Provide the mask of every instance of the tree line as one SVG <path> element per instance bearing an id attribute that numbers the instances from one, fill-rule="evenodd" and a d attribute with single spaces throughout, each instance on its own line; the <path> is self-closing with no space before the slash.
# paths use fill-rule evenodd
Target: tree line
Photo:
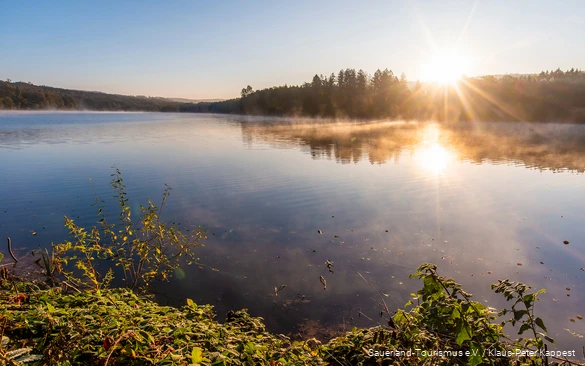
<path id="1" fill-rule="evenodd" d="M 30 83 L 8 81 L 0 81 L 0 109 L 33 110 L 43 110 L 47 109 L 66 110 L 120 111 L 144 111 L 179 112 L 182 105 L 186 104 L 160 98 L 141 96 L 129 96 L 90 91 L 81 91 L 34 85 Z"/>
<path id="2" fill-rule="evenodd" d="M 280 86 L 255 91 L 249 86 L 242 90 L 240 99 L 209 104 L 208 109 L 215 112 L 284 116 L 297 116 L 372 119 L 393 119 L 448 120 L 467 121 L 472 120 L 495 121 L 567 121 L 585 123 L 585 73 L 578 69 L 545 71 L 535 75 L 465 77 L 453 84 L 443 85 L 431 83 L 408 83 L 404 74 L 398 77 L 390 70 L 377 70 L 372 76 L 362 70 L 346 69 L 329 76 L 315 75 L 312 81 L 298 86 Z"/>
<path id="3" fill-rule="evenodd" d="M 242 89 L 240 98 L 216 102 L 183 103 L 161 98 L 117 95 L 104 93 L 61 89 L 18 82 L 0 81 L 0 109 L 57 109 L 115 111 L 145 111 L 246 114 L 251 115 L 294 116 L 364 119 L 389 119 L 514 121 L 565 121 L 585 123 L 585 72 L 577 69 L 546 71 L 534 75 L 465 77 L 453 84 L 443 85 L 428 83 L 409 83 L 404 74 L 397 76 L 390 70 L 377 70 L 372 76 L 363 70 L 345 69 L 327 76 L 315 75 L 311 81 L 295 86 L 284 85 L 255 91 L 250 85 Z"/>

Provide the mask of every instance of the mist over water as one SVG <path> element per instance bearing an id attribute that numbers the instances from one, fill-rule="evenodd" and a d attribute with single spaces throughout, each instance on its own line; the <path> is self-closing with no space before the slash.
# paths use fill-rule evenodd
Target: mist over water
<path id="1" fill-rule="evenodd" d="M 221 320 L 230 309 L 248 308 L 252 315 L 264 317 L 270 330 L 296 336 L 328 337 L 353 326 L 375 325 L 379 318 L 378 297 L 358 272 L 382 293 L 391 308 L 401 307 L 422 284 L 407 277 L 423 262 L 437 263 L 440 272 L 462 283 L 475 299 L 496 307 L 504 305 L 504 300 L 490 291 L 489 285 L 504 277 L 548 290 L 536 307 L 560 349 L 582 349 L 585 321 L 569 321 L 585 312 L 585 230 L 585 126 L 541 123 L 472 123 L 450 124 L 403 122 L 364 122 L 208 115 L 153 114 L 11 113 L 0 115 L 0 235 L 11 237 L 19 253 L 65 239 L 63 215 L 76 218 L 81 225 L 91 225 L 95 220 L 92 189 L 88 178 L 92 178 L 99 196 L 115 205 L 108 185 L 112 164 L 119 164 L 128 186 L 128 194 L 136 208 L 148 198 L 160 199 L 165 182 L 174 188 L 164 217 L 186 229 L 201 224 L 210 231 L 206 246 L 198 249 L 199 265 L 184 268 L 171 282 L 156 287 L 161 301 L 181 305 L 186 297 L 215 306 Z M 327 270 L 326 260 L 334 261 L 333 274 Z M 324 290 L 318 276 L 326 277 L 328 289 Z M 275 296 L 274 287 L 287 286 Z"/>

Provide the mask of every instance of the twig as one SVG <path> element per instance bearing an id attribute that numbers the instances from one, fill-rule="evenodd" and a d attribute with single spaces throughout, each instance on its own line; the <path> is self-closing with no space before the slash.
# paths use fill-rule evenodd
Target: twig
<path id="1" fill-rule="evenodd" d="M 117 345 L 124 337 L 129 336 L 134 334 L 130 331 L 128 331 L 122 335 L 112 344 L 111 349 L 105 361 L 104 366 L 107 366 L 112 355 Z"/>
<path id="2" fill-rule="evenodd" d="M 112 298 L 108 295 L 105 296 L 111 301 L 109 302 L 113 302 L 112 303 L 119 311 L 119 307 Z"/>
<path id="3" fill-rule="evenodd" d="M 335 360 L 340 365 L 351 365 L 348 361 L 344 360 L 343 361 L 343 362 L 336 358 L 333 354 L 328 351 L 325 350 L 325 352 Z"/>
<path id="4" fill-rule="evenodd" d="M 7 320 L 6 316 L 5 318 L 4 316 L 2 330 L 0 334 L 0 349 L 2 348 L 2 344 L 1 342 L 4 337 L 4 332 Z"/>
<path id="5" fill-rule="evenodd" d="M 81 291 L 79 289 L 74 286 L 70 284 L 65 281 L 62 281 L 63 284 L 68 288 L 70 288 L 77 292 L 77 293 L 81 293 Z"/>
<path id="6" fill-rule="evenodd" d="M 7 237 L 7 244 L 9 253 L 15 262 L 18 262 L 18 259 L 17 259 L 12 251 L 11 241 L 10 237 Z"/>
<path id="7" fill-rule="evenodd" d="M 351 306 L 349 311 L 346 317 L 343 318 L 343 322 L 344 332 L 346 332 L 346 322 L 349 318 L 353 309 L 353 306 Z"/>
<path id="8" fill-rule="evenodd" d="M 360 277 L 376 292 L 382 302 L 384 306 L 384 310 L 385 310 L 387 314 L 391 314 L 390 313 L 389 309 L 384 299 L 379 291 L 362 275 L 360 274 L 362 273 L 357 272 Z"/>

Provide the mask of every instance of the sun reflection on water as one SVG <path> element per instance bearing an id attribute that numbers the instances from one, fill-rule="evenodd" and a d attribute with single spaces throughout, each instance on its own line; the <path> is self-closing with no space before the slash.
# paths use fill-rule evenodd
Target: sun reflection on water
<path id="1" fill-rule="evenodd" d="M 415 152 L 414 158 L 420 167 L 429 172 L 436 174 L 442 173 L 455 158 L 455 154 L 443 146 L 439 141 L 440 131 L 439 127 L 435 125 L 431 125 L 426 128 L 423 134 L 423 138 L 421 144 L 419 144 Z"/>
<path id="2" fill-rule="evenodd" d="M 429 145 L 424 145 L 418 149 L 415 158 L 418 164 L 424 169 L 428 171 L 432 172 L 436 174 L 443 172 L 445 169 L 453 159 L 452 153 L 451 153 L 438 143 L 434 143 Z"/>

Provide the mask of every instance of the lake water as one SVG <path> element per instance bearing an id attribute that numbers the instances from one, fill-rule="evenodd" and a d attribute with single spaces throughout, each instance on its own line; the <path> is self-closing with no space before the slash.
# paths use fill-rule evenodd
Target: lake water
<path id="1" fill-rule="evenodd" d="M 114 163 L 122 169 L 134 207 L 149 197 L 158 202 L 166 182 L 173 188 L 164 218 L 188 229 L 200 224 L 210 231 L 206 246 L 198 250 L 200 266 L 184 267 L 184 275 L 157 288 L 161 301 L 180 305 L 187 296 L 196 302 L 214 304 L 221 320 L 229 309 L 249 308 L 251 315 L 264 317 L 269 330 L 297 336 L 317 336 L 323 338 L 352 327 L 374 325 L 380 321 L 378 299 L 370 284 L 383 294 L 390 308 L 402 306 L 423 283 L 407 277 L 423 262 L 437 263 L 440 273 L 456 278 L 477 300 L 499 308 L 506 302 L 488 288 L 499 279 L 508 278 L 548 290 L 536 307 L 561 349 L 575 349 L 579 355 L 584 344 L 585 321 L 576 318 L 585 312 L 585 125 L 506 123 L 471 123 L 457 126 L 428 123 L 353 123 L 214 115 L 125 113 L 4 113 L 0 114 L 0 236 L 10 236 L 19 254 L 67 238 L 62 215 L 73 217 L 86 226 L 95 221 L 91 177 L 99 196 L 114 204 L 108 184 Z M 327 279 L 326 291 L 318 280 L 321 275 Z M 276 297 L 274 286 L 287 285 Z M 325 264 L 327 260 L 335 263 L 331 274 Z"/>

